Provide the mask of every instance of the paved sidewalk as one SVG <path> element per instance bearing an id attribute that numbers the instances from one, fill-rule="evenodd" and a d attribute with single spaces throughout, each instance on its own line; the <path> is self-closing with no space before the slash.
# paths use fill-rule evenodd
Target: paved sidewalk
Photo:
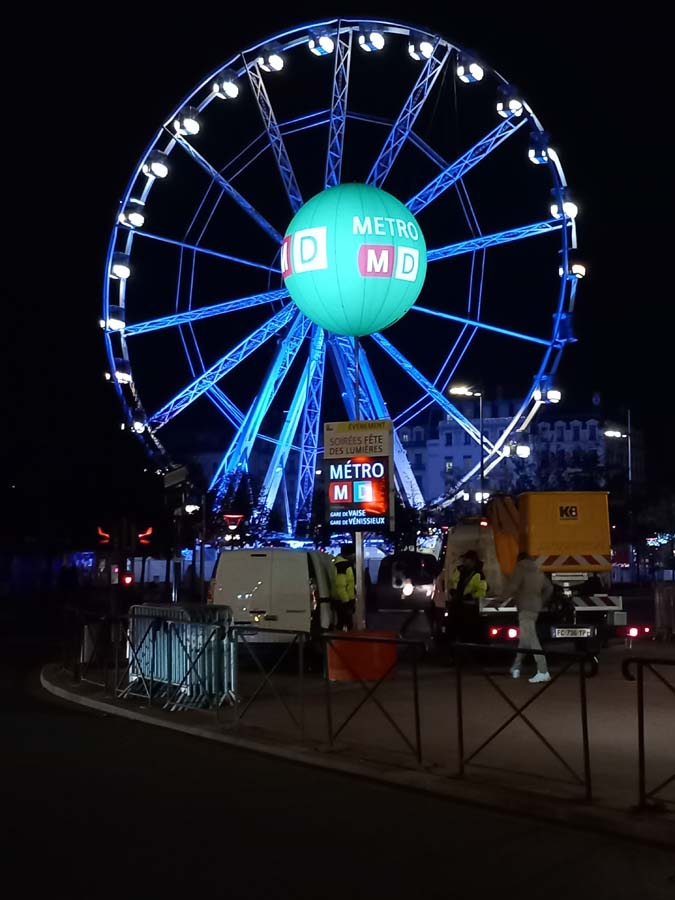
<path id="1" fill-rule="evenodd" d="M 63 699 L 114 714 L 300 762 L 495 808 L 675 847 L 675 784 L 671 782 L 658 797 L 666 801 L 661 807 L 637 812 L 638 776 L 636 684 L 621 677 L 620 663 L 627 653 L 618 651 L 603 661 L 603 676 L 587 680 L 592 802 L 585 798 L 578 674 L 569 670 L 524 710 L 529 722 L 548 740 L 554 754 L 518 716 L 483 748 L 460 778 L 456 702 L 455 670 L 429 664 L 420 667 L 418 684 L 421 762 L 417 758 L 412 671 L 402 664 L 349 719 L 367 694 L 360 683 L 334 683 L 329 686 L 333 741 L 329 739 L 326 682 L 318 673 L 304 676 L 301 689 L 297 674 L 279 673 L 254 698 L 263 678 L 259 671 L 240 673 L 238 710 L 230 706 L 215 710 L 167 710 L 158 699 L 151 706 L 146 698 L 113 699 L 110 692 L 89 681 L 75 682 L 71 674 L 55 664 L 43 667 L 42 684 L 47 690 Z M 504 698 L 478 669 L 467 672 L 463 680 L 464 739 L 465 759 L 515 713 L 506 698 L 519 707 L 540 690 L 523 680 L 514 682 L 494 667 L 489 669 Z M 675 773 L 675 696 L 654 676 L 645 678 L 646 790 L 661 784 Z M 675 645 L 649 645 L 649 656 L 675 657 Z M 672 669 L 664 669 L 664 677 L 672 684 Z"/>

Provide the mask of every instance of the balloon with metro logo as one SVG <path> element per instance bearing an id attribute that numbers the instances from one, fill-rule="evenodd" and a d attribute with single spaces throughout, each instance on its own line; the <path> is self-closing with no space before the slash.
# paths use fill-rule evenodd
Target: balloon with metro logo
<path id="1" fill-rule="evenodd" d="M 293 301 L 311 321 L 331 332 L 342 335 L 361 336 L 381 331 L 401 319 L 416 301 L 423 287 L 427 268 L 426 243 L 420 227 L 415 218 L 397 198 L 380 188 L 360 183 L 345 183 L 326 189 L 306 202 L 294 216 L 285 233 L 281 257 L 282 277 Z"/>

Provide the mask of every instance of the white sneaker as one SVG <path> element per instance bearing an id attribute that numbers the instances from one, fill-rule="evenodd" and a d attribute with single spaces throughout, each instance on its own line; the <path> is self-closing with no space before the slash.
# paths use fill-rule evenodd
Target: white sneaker
<path id="1" fill-rule="evenodd" d="M 511 668 L 510 671 L 511 677 L 514 679 L 519 679 L 521 674 L 519 668 Z"/>
<path id="2" fill-rule="evenodd" d="M 539 672 L 529 679 L 527 680 L 532 684 L 548 682 L 552 679 L 548 672 Z"/>

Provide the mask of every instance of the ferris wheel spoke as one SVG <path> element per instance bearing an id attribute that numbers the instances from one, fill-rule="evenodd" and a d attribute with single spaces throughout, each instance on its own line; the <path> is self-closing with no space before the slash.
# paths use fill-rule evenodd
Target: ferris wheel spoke
<path id="1" fill-rule="evenodd" d="M 331 111 L 329 127 L 328 150 L 325 177 L 325 187 L 331 187 L 340 184 L 347 108 L 347 104 L 353 33 L 351 29 L 343 32 L 338 27 L 336 36 L 335 57 Z"/>
<path id="2" fill-rule="evenodd" d="M 331 334 L 329 341 L 333 365 L 348 419 L 353 420 L 360 418 L 371 419 L 377 418 L 371 399 L 367 394 L 359 396 L 359 410 L 356 409 L 356 399 L 354 387 L 356 382 L 356 368 L 353 338 L 343 335 Z"/>
<path id="3" fill-rule="evenodd" d="M 427 251 L 427 262 L 434 262 L 452 257 L 483 250 L 490 247 L 521 240 L 559 230 L 564 226 L 560 219 L 551 219 L 487 235 L 480 235 L 473 238 Z"/>
<path id="4" fill-rule="evenodd" d="M 188 142 L 181 138 L 176 138 L 177 144 L 196 162 L 199 167 L 209 175 L 213 182 L 217 184 L 231 199 L 235 201 L 244 212 L 251 217 L 276 244 L 281 244 L 282 236 L 232 185 L 229 181 L 225 178 Z"/>
<path id="5" fill-rule="evenodd" d="M 315 330 L 322 330 L 322 340 L 316 351 L 316 362 L 310 374 L 307 392 L 307 398 L 303 416 L 299 456 L 298 479 L 294 515 L 293 530 L 297 528 L 298 521 L 308 522 L 311 518 L 311 509 L 314 492 L 321 423 L 321 412 L 325 366 L 326 345 L 325 332 L 316 325 Z M 314 347 L 317 339 L 313 335 L 310 347 Z"/>
<path id="6" fill-rule="evenodd" d="M 244 473 L 248 468 L 249 457 L 263 420 L 280 386 L 287 374 L 311 326 L 310 320 L 295 309 L 296 317 L 286 337 L 281 341 L 264 383 L 259 391 L 244 420 L 214 475 L 210 485 L 210 490 L 214 490 L 216 495 L 216 504 L 220 504 L 225 494 L 235 492 Z"/>
<path id="7" fill-rule="evenodd" d="M 257 515 L 261 514 L 263 510 L 270 512 L 275 502 L 287 461 L 300 420 L 303 411 L 306 407 L 310 386 L 314 380 L 316 372 L 323 357 L 324 337 L 324 330 L 314 326 L 310 340 L 310 348 L 308 358 L 299 380 L 273 454 L 259 495 Z"/>
<path id="8" fill-rule="evenodd" d="M 483 471 L 484 477 L 488 476 L 497 465 L 507 457 L 504 447 L 508 439 L 521 420 L 523 412 L 528 404 L 527 398 L 520 409 L 504 429 L 496 442 L 488 447 L 488 442 L 484 441 L 487 449 L 483 461 Z M 454 486 L 452 496 L 441 495 L 432 500 L 430 505 L 440 509 L 446 508 L 456 501 L 464 491 L 460 490 L 480 473 L 481 465 L 479 457 L 478 462 L 464 473 Z"/>
<path id="9" fill-rule="evenodd" d="M 411 463 L 403 445 L 396 430 L 394 430 L 393 439 L 393 451 L 395 475 L 399 491 L 406 499 L 409 506 L 419 509 L 425 505 L 424 497 L 413 471 Z M 384 398 L 363 348 L 361 348 L 360 357 L 360 371 L 362 375 L 365 389 L 371 399 L 377 418 L 384 419 L 391 418 Z"/>
<path id="10" fill-rule="evenodd" d="M 497 333 L 524 341 L 539 344 L 548 347 L 551 343 L 551 339 L 538 337 L 519 332 L 514 331 L 480 321 L 471 319 L 440 311 L 414 305 L 411 309 L 417 312 L 446 319 L 476 328 Z"/>
<path id="11" fill-rule="evenodd" d="M 469 326 L 465 325 L 460 330 L 433 382 L 435 387 L 441 386 L 441 390 L 446 387 L 454 376 L 464 355 L 468 350 L 476 334 L 476 329 L 472 329 L 468 335 Z M 406 408 L 400 411 L 396 416 L 397 427 L 402 427 L 418 416 L 433 404 L 434 400 L 426 394 L 412 403 Z"/>
<path id="12" fill-rule="evenodd" d="M 373 333 L 371 337 L 399 366 L 407 374 L 459 425 L 480 445 L 480 436 L 479 429 L 457 409 L 455 405 L 439 390 L 396 348 L 380 333 Z M 484 444 L 491 447 L 493 445 L 485 438 Z"/>
<path id="13" fill-rule="evenodd" d="M 220 379 L 282 329 L 298 311 L 294 304 L 288 304 L 263 325 L 242 341 L 228 354 L 220 359 L 165 405 L 148 419 L 150 426 L 158 430 L 217 383 Z"/>
<path id="14" fill-rule="evenodd" d="M 414 216 L 426 207 L 463 177 L 466 173 L 489 155 L 494 149 L 511 136 L 528 120 L 522 117 L 515 121 L 511 118 L 506 119 L 465 153 L 457 160 L 449 165 L 420 191 L 408 200 L 405 205 Z"/>
<path id="15" fill-rule="evenodd" d="M 353 399 L 356 374 L 353 340 L 345 336 L 333 335 L 331 341 L 337 375 L 350 419 L 357 418 Z M 359 370 L 360 378 L 363 382 L 363 390 L 359 397 L 359 406 L 366 418 L 377 419 L 386 419 L 390 418 L 384 398 L 373 373 L 363 346 L 359 344 Z M 394 468 L 398 487 L 410 506 L 418 508 L 424 505 L 424 498 L 414 474 L 408 457 L 395 430 L 394 432 Z"/>
<path id="16" fill-rule="evenodd" d="M 144 322 L 130 324 L 125 326 L 124 332 L 126 337 L 147 333 L 170 327 L 182 325 L 203 319 L 218 316 L 269 303 L 286 300 L 289 296 L 287 289 L 280 289 L 257 294 L 235 300 L 225 301 L 205 307 L 180 312 Z"/>
<path id="17" fill-rule="evenodd" d="M 284 143 L 282 134 L 278 124 L 258 66 L 257 62 L 247 68 L 250 83 L 267 133 L 270 146 L 272 150 L 293 212 L 297 212 L 304 202 Z"/>
<path id="18" fill-rule="evenodd" d="M 269 138 L 266 131 L 262 131 L 251 140 L 249 144 L 223 166 L 220 173 L 223 177 L 227 177 L 230 182 L 241 175 L 264 154 L 269 145 Z M 310 112 L 298 117 L 279 123 L 278 127 L 281 135 L 286 136 L 326 125 L 330 120 L 329 110 L 321 109 Z"/>
<path id="19" fill-rule="evenodd" d="M 182 249 L 212 256 L 230 262 L 234 262 L 242 265 L 261 269 L 267 272 L 276 274 L 279 270 L 273 266 L 234 256 L 202 246 L 197 245 L 149 232 L 137 230 L 133 233 L 135 237 L 140 237 L 158 241 L 178 247 Z"/>
<path id="20" fill-rule="evenodd" d="M 377 187 L 381 187 L 390 171 L 399 152 L 406 141 L 420 112 L 440 73 L 450 57 L 450 47 L 446 44 L 442 44 L 439 51 L 439 38 L 435 37 L 433 53 L 426 61 L 418 78 L 387 138 L 383 147 L 365 182 Z"/>
<path id="21" fill-rule="evenodd" d="M 234 427 L 238 427 L 243 420 L 244 414 L 220 388 L 216 386 L 212 386 L 207 392 L 212 401 Z"/>

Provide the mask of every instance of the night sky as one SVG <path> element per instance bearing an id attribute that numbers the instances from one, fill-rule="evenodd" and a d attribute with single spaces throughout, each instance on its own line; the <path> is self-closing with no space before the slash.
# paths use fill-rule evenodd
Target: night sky
<path id="1" fill-rule="evenodd" d="M 579 249 L 590 271 L 579 290 L 574 324 L 577 343 L 565 351 L 558 377 L 569 407 L 591 409 L 591 396 L 599 392 L 607 416 L 631 408 L 634 426 L 646 432 L 648 476 L 655 491 L 675 483 L 664 438 L 673 436 L 673 313 L 666 230 L 672 228 L 671 140 L 666 137 L 666 72 L 656 8 L 644 3 L 631 19 L 616 13 L 603 22 L 585 16 L 586 5 L 511 4 L 494 13 L 482 3 L 462 12 L 457 4 L 419 3 L 411 4 L 284 4 L 270 14 L 253 7 L 192 3 L 156 24 L 150 7 L 117 2 L 102 19 L 83 20 L 62 8 L 45 18 L 15 19 L 14 34 L 6 33 L 21 59 L 4 77 L 12 85 L 5 102 L 5 227 L 13 249 L 5 256 L 3 352 L 3 494 L 22 515 L 51 516 L 57 527 L 87 529 L 104 507 L 121 506 L 142 482 L 144 461 L 138 442 L 119 430 L 122 409 L 102 374 L 107 367 L 99 320 L 105 255 L 119 199 L 146 144 L 177 102 L 231 54 L 287 27 L 335 15 L 383 17 L 425 27 L 477 52 L 521 89 L 551 135 L 581 210 L 578 220 Z"/>

